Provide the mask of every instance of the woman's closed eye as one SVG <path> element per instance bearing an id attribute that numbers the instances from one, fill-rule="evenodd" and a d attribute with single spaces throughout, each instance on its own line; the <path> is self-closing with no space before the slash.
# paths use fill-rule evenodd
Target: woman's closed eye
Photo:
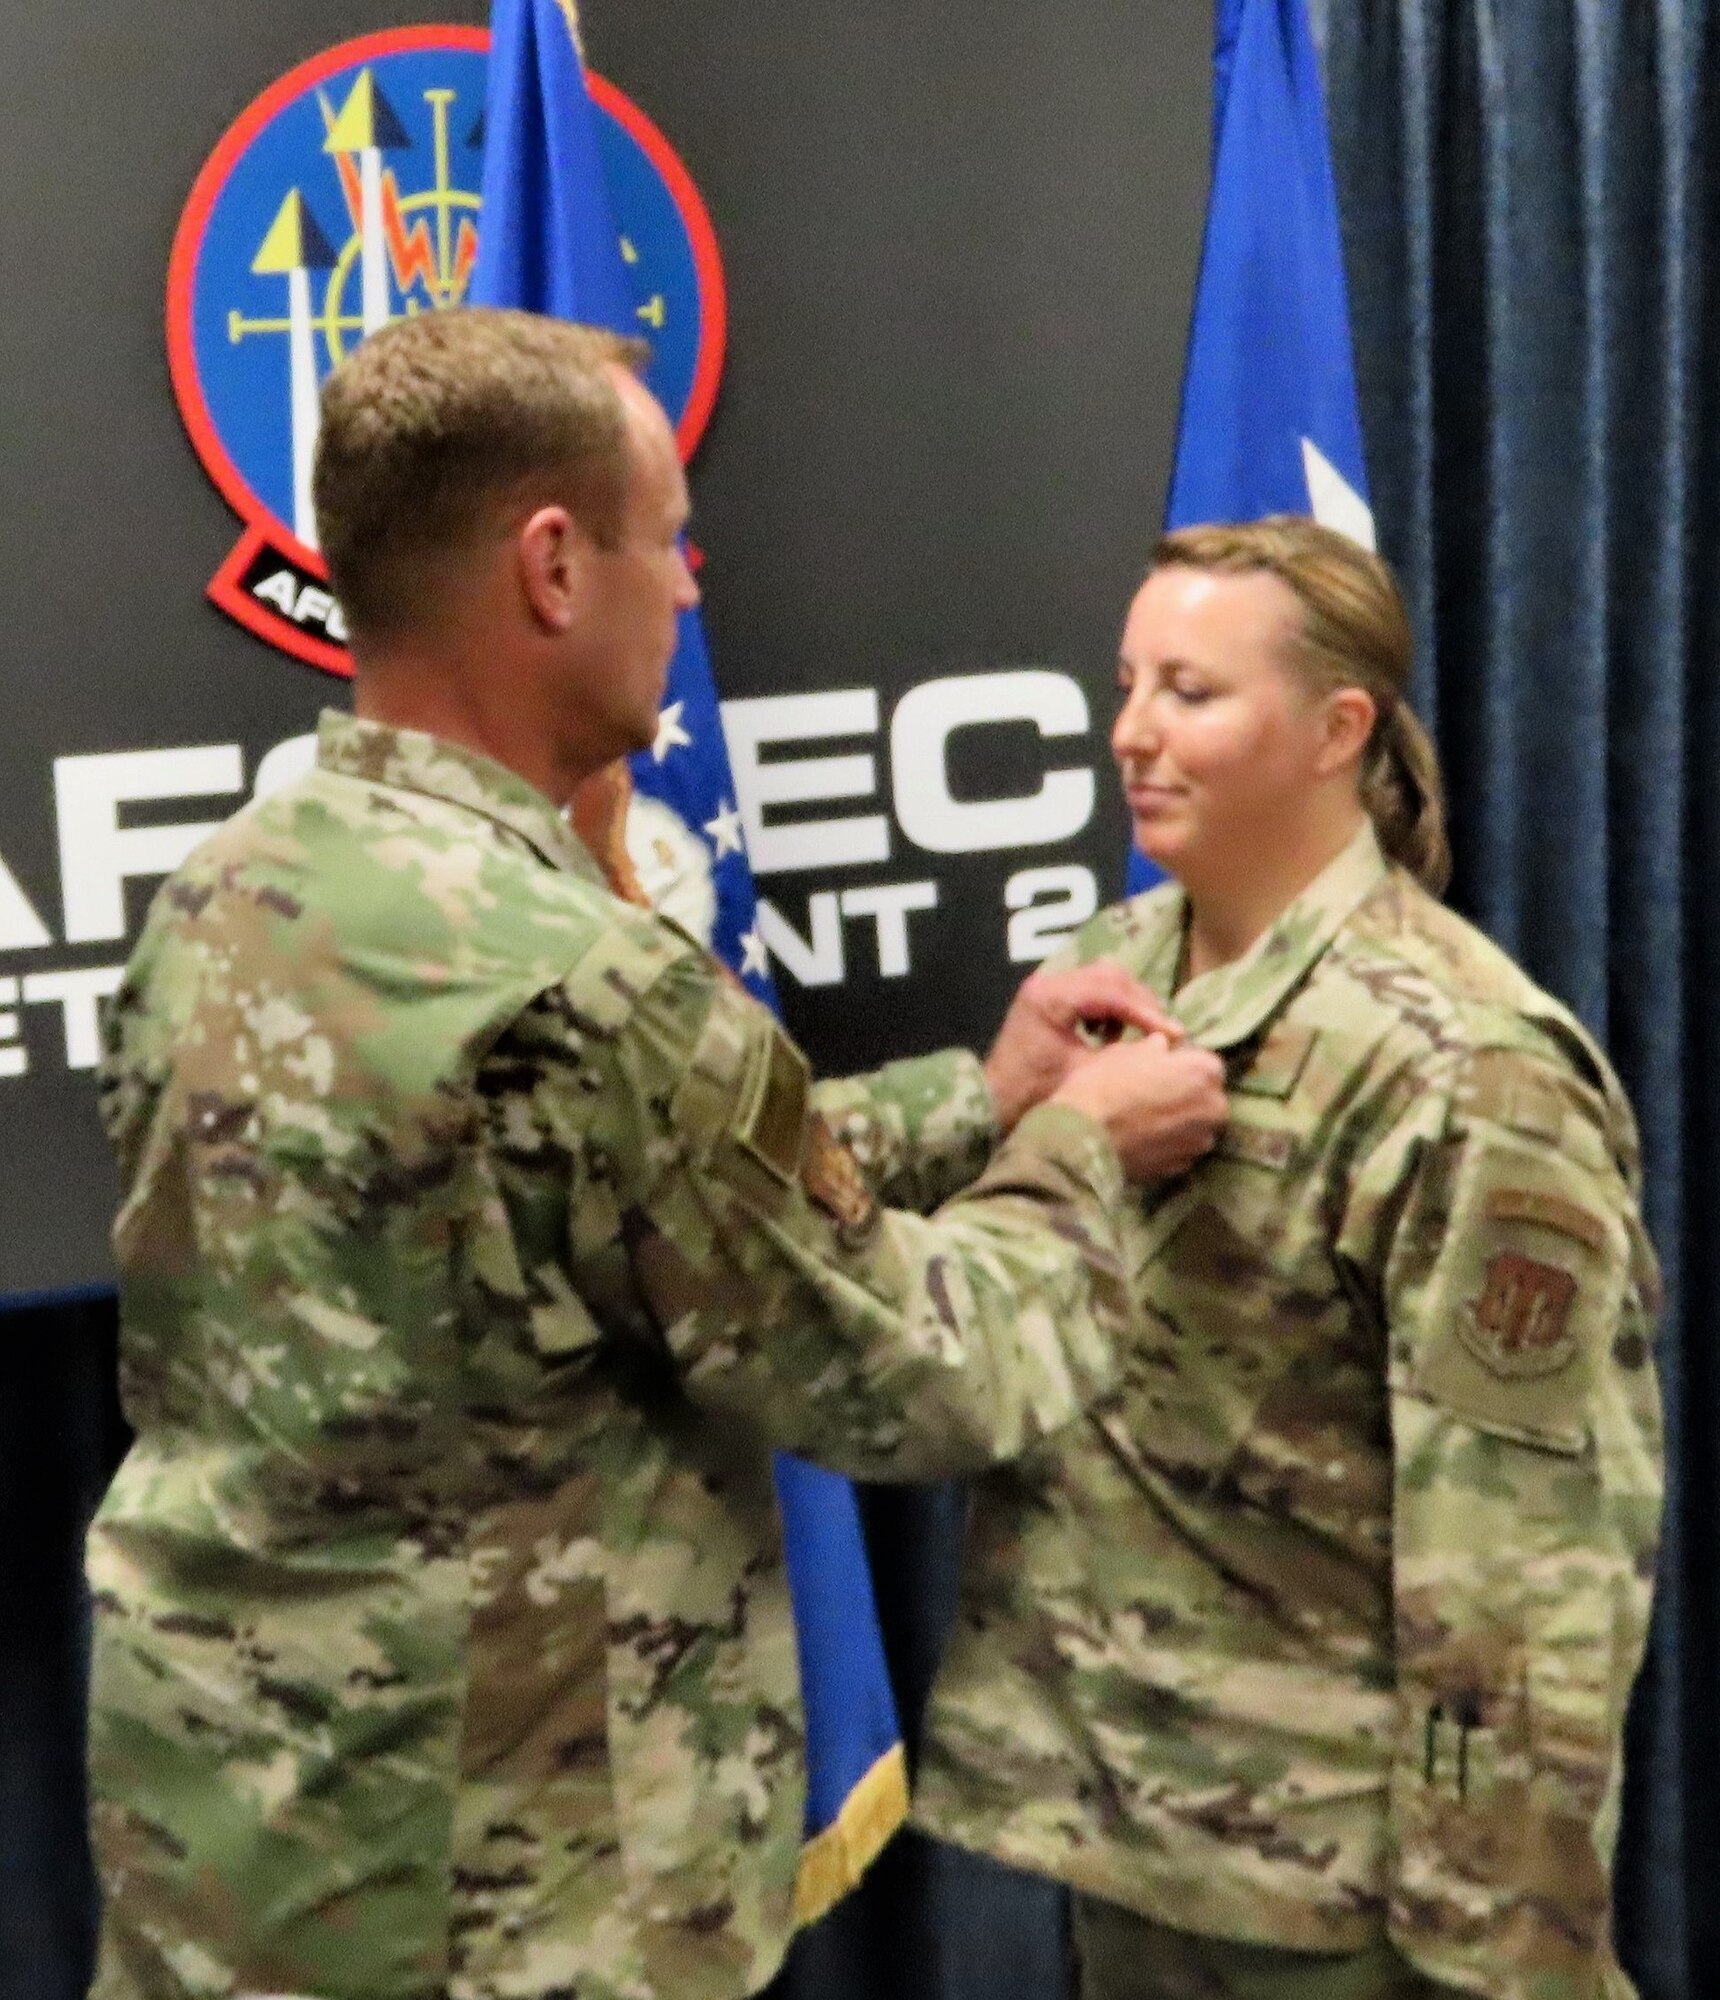
<path id="1" fill-rule="evenodd" d="M 1213 699 L 1219 691 L 1205 681 L 1194 677 L 1178 676 L 1169 683 L 1168 690 L 1175 699 L 1186 706 L 1199 706 Z"/>

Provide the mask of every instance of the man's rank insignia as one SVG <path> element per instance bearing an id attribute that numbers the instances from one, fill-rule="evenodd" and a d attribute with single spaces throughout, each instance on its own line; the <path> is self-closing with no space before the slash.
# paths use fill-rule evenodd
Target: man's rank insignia
<path id="1" fill-rule="evenodd" d="M 1554 1374 L 1571 1362 L 1576 1346 L 1569 1322 L 1577 1294 L 1577 1280 L 1568 1270 L 1513 1252 L 1499 1252 L 1487 1263 L 1481 1294 L 1465 1306 L 1459 1320 L 1458 1333 L 1471 1352 L 1490 1372 L 1512 1379 Z"/>
<path id="2" fill-rule="evenodd" d="M 856 1244 L 871 1232 L 880 1214 L 878 1200 L 854 1156 L 821 1114 L 814 1113 L 808 1121 L 802 1179 L 809 1197 L 833 1219 L 844 1242 Z"/>

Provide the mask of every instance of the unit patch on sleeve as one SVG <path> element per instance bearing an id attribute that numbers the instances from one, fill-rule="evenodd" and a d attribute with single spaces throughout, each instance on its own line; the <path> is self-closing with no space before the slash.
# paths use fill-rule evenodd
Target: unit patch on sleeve
<path id="1" fill-rule="evenodd" d="M 1475 1358 L 1492 1372 L 1511 1379 L 1555 1374 L 1571 1362 L 1576 1346 L 1570 1323 L 1578 1289 L 1576 1277 L 1564 1268 L 1511 1251 L 1500 1251 L 1487 1262 L 1481 1293 L 1465 1304 L 1458 1321 L 1458 1334 Z"/>
<path id="2" fill-rule="evenodd" d="M 806 1150 L 802 1170 L 803 1183 L 810 1198 L 832 1218 L 845 1242 L 856 1244 L 871 1232 L 879 1213 L 879 1203 L 853 1153 L 836 1134 L 822 1114 L 814 1113 L 808 1122 Z"/>

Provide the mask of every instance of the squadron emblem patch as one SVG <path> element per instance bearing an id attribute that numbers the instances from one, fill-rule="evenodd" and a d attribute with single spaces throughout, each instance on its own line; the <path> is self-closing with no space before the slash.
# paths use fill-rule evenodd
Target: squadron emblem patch
<path id="1" fill-rule="evenodd" d="M 1465 1306 L 1459 1317 L 1458 1332 L 1465 1345 L 1482 1365 L 1499 1376 L 1516 1379 L 1553 1375 L 1570 1363 L 1576 1349 L 1570 1321 L 1577 1294 L 1577 1280 L 1568 1270 L 1513 1252 L 1499 1252 L 1487 1263 L 1481 1294 Z"/>
<path id="2" fill-rule="evenodd" d="M 858 1162 L 821 1113 L 814 1113 L 808 1121 L 802 1181 L 811 1199 L 833 1219 L 844 1242 L 857 1246 L 871 1232 L 880 1214 L 879 1202 Z"/>
<path id="3" fill-rule="evenodd" d="M 290 655 L 333 673 L 350 673 L 345 631 L 317 547 L 309 484 L 322 380 L 355 344 L 391 319 L 462 304 L 479 248 L 487 32 L 472 27 L 428 26 L 388 30 L 343 43 L 303 63 L 265 90 L 230 126 L 197 176 L 175 236 L 167 283 L 167 346 L 174 395 L 202 466 L 246 528 L 207 588 L 211 601 L 257 636 Z M 640 329 L 653 347 L 647 382 L 675 420 L 683 459 L 690 457 L 712 409 L 722 365 L 726 311 L 722 270 L 710 222 L 694 184 L 661 132 L 617 88 L 588 72 L 608 190 L 624 259 L 636 280 Z"/>

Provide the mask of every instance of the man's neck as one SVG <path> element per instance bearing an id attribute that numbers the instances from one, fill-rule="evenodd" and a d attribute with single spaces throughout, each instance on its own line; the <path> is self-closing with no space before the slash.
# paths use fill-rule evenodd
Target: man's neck
<path id="1" fill-rule="evenodd" d="M 1183 878 L 1190 899 L 1186 977 L 1192 979 L 1242 958 L 1287 908 L 1341 854 L 1362 826 L 1364 815 L 1358 804 L 1346 799 L 1341 810 L 1311 815 L 1292 836 L 1249 858 L 1249 866 L 1235 877 L 1195 881 Z"/>
<path id="2" fill-rule="evenodd" d="M 607 759 L 571 767 L 557 754 L 561 747 L 518 706 L 478 699 L 469 673 L 454 673 L 433 649 L 398 647 L 379 649 L 354 646 L 354 711 L 357 716 L 393 728 L 414 730 L 482 755 L 507 768 L 559 806 L 566 806 L 581 782 Z"/>

